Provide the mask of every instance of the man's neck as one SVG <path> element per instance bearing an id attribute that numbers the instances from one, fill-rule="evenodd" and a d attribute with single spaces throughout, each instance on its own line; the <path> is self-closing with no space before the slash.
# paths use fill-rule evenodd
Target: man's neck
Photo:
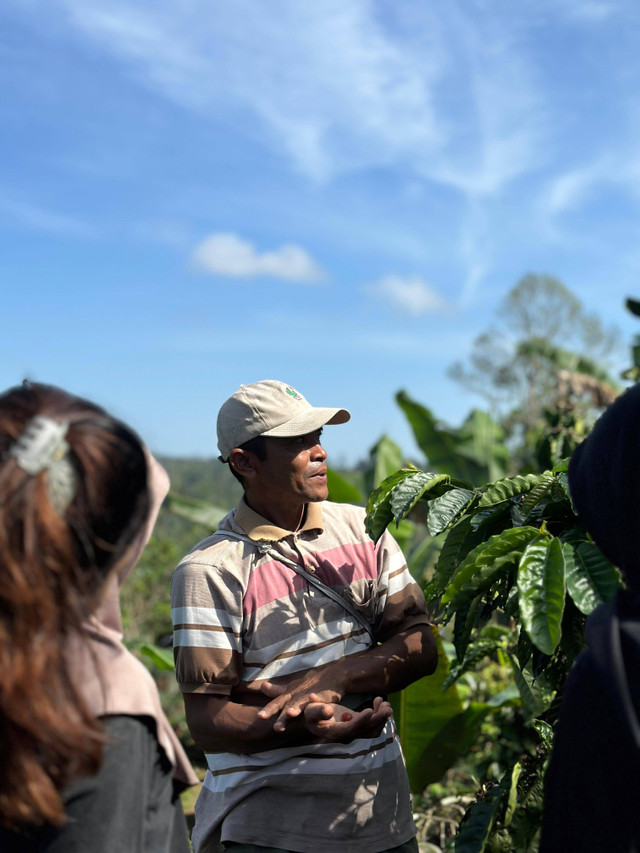
<path id="1" fill-rule="evenodd" d="M 263 503 L 260 499 L 249 495 L 245 492 L 244 498 L 246 503 L 252 510 L 271 522 L 276 526 L 284 530 L 295 532 L 301 527 L 304 521 L 306 513 L 306 503 L 297 503 L 290 506 L 274 506 L 266 502 Z"/>

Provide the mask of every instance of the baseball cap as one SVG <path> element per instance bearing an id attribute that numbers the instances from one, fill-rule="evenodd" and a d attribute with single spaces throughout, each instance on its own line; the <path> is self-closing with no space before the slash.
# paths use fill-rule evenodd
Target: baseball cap
<path id="1" fill-rule="evenodd" d="M 217 425 L 218 446 L 221 459 L 226 462 L 233 449 L 260 435 L 272 437 L 290 437 L 304 435 L 325 425 L 346 423 L 350 418 L 350 412 L 341 408 L 313 408 L 300 393 L 286 383 L 274 380 L 264 380 L 248 385 L 243 385 L 225 401 L 218 414 Z"/>

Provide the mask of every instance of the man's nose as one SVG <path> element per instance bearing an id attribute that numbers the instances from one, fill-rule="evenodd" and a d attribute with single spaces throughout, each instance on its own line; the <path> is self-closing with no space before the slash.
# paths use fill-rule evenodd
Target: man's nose
<path id="1" fill-rule="evenodd" d="M 319 442 L 312 447 L 311 452 L 311 456 L 314 461 L 322 461 L 326 460 L 328 454 Z"/>

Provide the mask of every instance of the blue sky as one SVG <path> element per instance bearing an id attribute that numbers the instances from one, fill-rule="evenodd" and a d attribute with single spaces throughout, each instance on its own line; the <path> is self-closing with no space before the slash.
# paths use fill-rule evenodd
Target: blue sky
<path id="1" fill-rule="evenodd" d="M 353 421 L 326 434 L 333 462 L 355 463 L 385 431 L 413 454 L 410 432 L 392 397 L 402 387 L 454 426 L 479 402 L 446 377 L 447 366 L 467 354 L 475 337 L 489 326 L 504 295 L 529 271 L 556 275 L 608 324 L 617 324 L 624 346 L 640 328 L 623 310 L 625 296 L 640 296 L 640 58 L 640 7 L 634 2 L 599 0 L 450 0 L 439 4 L 418 0 L 188 0 L 108 0 L 5 0 L 0 9 L 0 272 L 3 330 L 0 340 L 0 383 L 6 388 L 28 376 L 89 396 L 129 421 L 158 453 L 214 456 L 216 408 L 241 383 L 277 377 L 297 387 L 313 404 L 347 406 Z"/>

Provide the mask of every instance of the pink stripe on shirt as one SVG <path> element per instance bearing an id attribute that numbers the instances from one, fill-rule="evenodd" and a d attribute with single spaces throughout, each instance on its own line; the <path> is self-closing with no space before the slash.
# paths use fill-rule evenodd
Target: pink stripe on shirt
<path id="1" fill-rule="evenodd" d="M 360 543 L 350 543 L 315 554 L 311 557 L 304 555 L 305 564 L 317 568 L 317 577 L 328 586 L 351 585 L 355 580 L 375 578 L 375 557 L 372 558 L 375 547 L 371 541 Z M 249 578 L 243 604 L 243 611 L 245 615 L 255 612 L 258 608 L 301 591 L 305 585 L 304 579 L 287 566 L 275 560 L 270 560 L 256 566 Z"/>

